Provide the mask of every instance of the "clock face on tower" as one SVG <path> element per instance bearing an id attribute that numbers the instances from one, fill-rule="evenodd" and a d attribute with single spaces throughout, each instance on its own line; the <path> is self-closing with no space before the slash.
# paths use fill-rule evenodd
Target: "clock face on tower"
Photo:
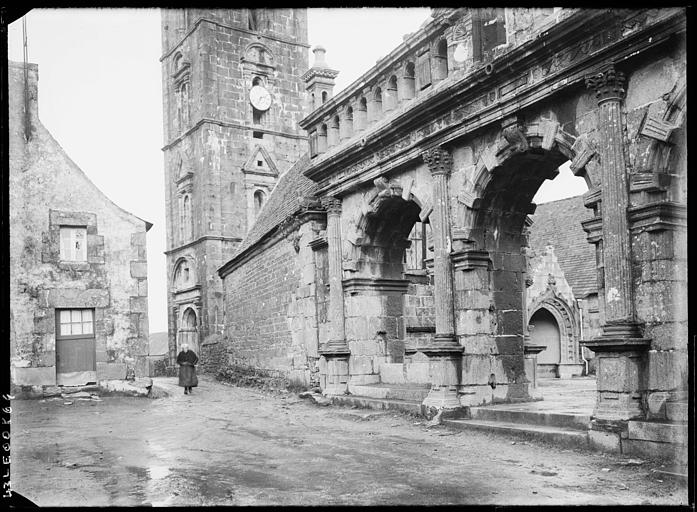
<path id="1" fill-rule="evenodd" d="M 272 101 L 270 93 L 263 87 L 258 85 L 256 85 L 251 88 L 249 96 L 251 104 L 259 111 L 264 111 L 268 110 L 270 106 Z"/>

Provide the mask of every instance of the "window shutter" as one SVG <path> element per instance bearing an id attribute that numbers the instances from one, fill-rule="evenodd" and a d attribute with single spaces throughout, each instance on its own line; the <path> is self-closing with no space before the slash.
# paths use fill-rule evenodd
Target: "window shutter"
<path id="1" fill-rule="evenodd" d="M 431 84 L 431 72 L 430 63 L 429 52 L 425 52 L 425 53 L 419 56 L 417 60 L 417 77 L 420 89 L 424 89 L 426 87 Z"/>
<path id="2" fill-rule="evenodd" d="M 496 11 L 497 22 L 496 25 L 496 46 L 506 43 L 506 29 L 505 10 L 502 8 L 498 8 Z"/>

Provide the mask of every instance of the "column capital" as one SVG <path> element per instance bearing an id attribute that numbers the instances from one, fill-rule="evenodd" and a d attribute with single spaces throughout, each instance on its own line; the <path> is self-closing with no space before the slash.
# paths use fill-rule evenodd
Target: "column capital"
<path id="1" fill-rule="evenodd" d="M 625 88 L 624 90 L 625 77 L 624 73 L 615 70 L 614 65 L 610 65 L 598 72 L 585 78 L 586 87 L 596 90 L 596 98 L 599 104 L 608 100 L 615 100 L 620 101 L 624 98 Z"/>
<path id="2" fill-rule="evenodd" d="M 427 150 L 422 153 L 422 158 L 427 165 L 432 175 L 449 175 L 452 170 L 452 164 L 453 160 L 451 154 L 440 146 L 436 146 Z"/>
<path id="3" fill-rule="evenodd" d="M 340 214 L 342 207 L 342 202 L 339 198 L 332 196 L 325 196 L 320 198 L 321 206 L 330 214 Z"/>

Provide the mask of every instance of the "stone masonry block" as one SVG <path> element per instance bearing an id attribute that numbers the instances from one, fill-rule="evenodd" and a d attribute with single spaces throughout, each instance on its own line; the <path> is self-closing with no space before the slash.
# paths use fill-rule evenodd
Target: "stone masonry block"
<path id="1" fill-rule="evenodd" d="M 666 443 L 687 444 L 688 432 L 688 427 L 684 424 L 674 424 L 658 422 L 642 421 L 628 421 L 628 438 L 642 440 Z"/>
<path id="2" fill-rule="evenodd" d="M 147 313 L 147 297 L 133 296 L 129 298 L 129 308 L 130 312 L 135 313 Z"/>
<path id="3" fill-rule="evenodd" d="M 487 383 L 492 372 L 491 356 L 487 355 L 464 355 L 462 358 L 462 385 L 481 385 Z"/>
<path id="4" fill-rule="evenodd" d="M 16 385 L 35 386 L 52 385 L 56 384 L 56 367 L 47 367 L 25 368 L 12 367 L 11 376 L 12 383 Z"/>
<path id="5" fill-rule="evenodd" d="M 110 295 L 108 289 L 91 289 L 83 290 L 71 288 L 56 288 L 50 290 L 47 300 L 50 307 L 59 308 L 92 308 L 109 307 Z"/>
<path id="6" fill-rule="evenodd" d="M 672 349 L 679 350 L 687 350 L 688 330 L 687 322 L 668 322 L 657 324 L 648 324 L 645 328 L 645 336 L 652 339 L 652 343 L 651 348 L 659 350 L 668 350 Z"/>
<path id="7" fill-rule="evenodd" d="M 460 310 L 456 311 L 457 332 L 464 334 L 492 334 L 492 326 L 491 324 L 492 318 L 490 310 L 476 309 L 478 310 Z"/>
<path id="8" fill-rule="evenodd" d="M 516 355 L 506 355 L 492 356 L 491 365 L 492 372 L 495 376 L 497 384 L 506 384 L 526 381 L 524 364 L 525 360 L 522 354 Z"/>
<path id="9" fill-rule="evenodd" d="M 497 328 L 497 333 L 506 335 L 515 334 L 522 334 L 523 330 L 523 318 L 522 311 L 518 310 L 496 310 Z"/>
<path id="10" fill-rule="evenodd" d="M 490 299 L 488 291 L 472 290 L 455 291 L 455 309 L 488 309 L 490 305 Z"/>
<path id="11" fill-rule="evenodd" d="M 371 374 L 375 373 L 373 366 L 373 358 L 370 356 L 354 356 L 352 355 L 349 360 L 349 372 L 351 375 L 358 374 Z"/>
<path id="12" fill-rule="evenodd" d="M 126 379 L 126 363 L 117 363 L 97 362 L 97 378 L 100 380 L 109 380 Z"/>
<path id="13" fill-rule="evenodd" d="M 639 357 L 629 357 L 622 355 L 615 357 L 602 356 L 598 358 L 598 391 L 623 392 L 632 392 L 639 389 L 640 381 L 640 368 L 641 362 Z"/>
<path id="14" fill-rule="evenodd" d="M 147 262 L 143 261 L 130 261 L 130 273 L 131 277 L 136 278 L 147 278 Z"/>
<path id="15" fill-rule="evenodd" d="M 384 355 L 384 344 L 380 341 L 373 339 L 364 340 L 353 340 L 349 341 L 349 348 L 352 355 L 359 356 L 365 356 Z"/>
<path id="16" fill-rule="evenodd" d="M 688 376 L 688 363 L 687 352 L 679 351 L 658 351 L 650 350 L 648 354 L 648 368 L 649 378 L 648 387 L 650 390 L 669 391 L 675 389 L 686 389 Z"/>

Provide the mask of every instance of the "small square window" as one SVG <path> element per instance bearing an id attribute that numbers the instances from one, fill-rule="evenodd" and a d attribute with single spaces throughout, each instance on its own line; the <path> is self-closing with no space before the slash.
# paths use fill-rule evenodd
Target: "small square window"
<path id="1" fill-rule="evenodd" d="M 87 250 L 86 246 L 87 240 L 86 231 L 86 227 L 76 227 L 60 226 L 60 260 L 65 261 L 83 262 L 87 261 Z"/>
<path id="2" fill-rule="evenodd" d="M 257 165 L 258 167 L 262 167 L 263 165 L 263 161 L 261 160 L 257 160 Z"/>

